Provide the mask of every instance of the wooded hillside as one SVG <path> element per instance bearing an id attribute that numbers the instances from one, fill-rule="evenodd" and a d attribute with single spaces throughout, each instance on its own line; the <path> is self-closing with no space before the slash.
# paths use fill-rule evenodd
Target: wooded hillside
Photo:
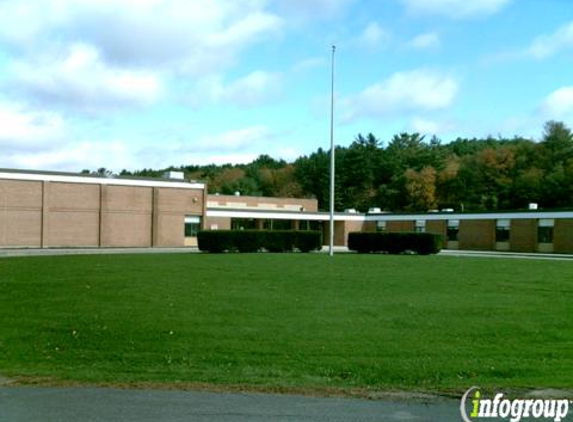
<path id="1" fill-rule="evenodd" d="M 336 210 L 354 208 L 362 212 L 374 206 L 389 211 L 426 211 L 432 209 L 452 208 L 457 211 L 482 211 L 520 209 L 526 208 L 528 203 L 534 202 L 544 209 L 573 207 L 573 135 L 570 129 L 561 122 L 551 121 L 545 124 L 543 138 L 538 141 L 517 137 L 509 139 L 498 138 L 470 139 L 459 138 L 445 144 L 437 138 L 427 139 L 417 133 L 401 133 L 386 142 L 371 134 L 357 136 L 349 147 L 336 147 Z M 320 209 L 328 209 L 329 171 L 329 151 L 319 149 L 310 155 L 301 157 L 290 163 L 263 154 L 250 164 L 169 167 L 170 170 L 183 170 L 187 178 L 207 181 L 210 193 L 232 194 L 238 190 L 242 195 L 318 198 Z M 132 172 L 124 170 L 120 174 L 159 177 L 166 169 L 144 169 Z"/>

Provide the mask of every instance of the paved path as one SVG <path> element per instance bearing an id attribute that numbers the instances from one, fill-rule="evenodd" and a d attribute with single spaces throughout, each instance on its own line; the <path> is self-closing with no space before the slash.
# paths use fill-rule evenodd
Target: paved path
<path id="1" fill-rule="evenodd" d="M 39 256 L 72 255 L 105 254 L 145 254 L 168 253 L 199 253 L 200 251 L 195 247 L 185 247 L 183 248 L 52 248 L 42 249 L 34 248 L 8 249 L 0 248 L 0 257 Z M 439 255 L 444 256 L 450 256 L 492 258 L 531 259 L 540 260 L 573 260 L 573 254 L 558 254 L 528 253 L 485 251 L 450 250 L 442 250 Z M 333 249 L 336 254 L 351 253 L 346 246 L 337 246 Z M 324 247 L 319 253 L 328 253 L 328 247 Z"/>
<path id="2" fill-rule="evenodd" d="M 5 422 L 192 422 L 255 422 L 314 421 L 327 422 L 414 421 L 419 422 L 432 421 L 460 421 L 458 400 L 435 401 L 430 404 L 336 398 L 319 398 L 285 395 L 195 392 L 150 390 L 126 390 L 95 388 L 45 388 L 23 387 L 0 387 L 0 421 Z"/>

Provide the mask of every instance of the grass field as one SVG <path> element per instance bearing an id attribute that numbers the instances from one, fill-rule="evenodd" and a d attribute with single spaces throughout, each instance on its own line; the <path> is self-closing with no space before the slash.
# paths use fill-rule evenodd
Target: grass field
<path id="1" fill-rule="evenodd" d="M 449 392 L 462 391 L 475 384 L 485 388 L 573 388 L 573 264 L 568 262 L 426 256 L 339 255 L 332 259 L 323 254 L 161 255 L 105 255 L 13 258 L 0 260 L 0 374 L 11 377 L 102 383 L 208 383 L 263 388 L 407 390 Z"/>

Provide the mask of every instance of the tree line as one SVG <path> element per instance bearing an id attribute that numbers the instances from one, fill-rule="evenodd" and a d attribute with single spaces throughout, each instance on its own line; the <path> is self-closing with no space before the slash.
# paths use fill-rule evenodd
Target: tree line
<path id="1" fill-rule="evenodd" d="M 363 212 L 374 206 L 388 211 L 424 211 L 449 208 L 459 211 L 485 211 L 523 209 L 533 202 L 546 209 L 573 207 L 573 133 L 563 122 L 550 121 L 545 124 L 542 139 L 537 141 L 520 137 L 506 138 L 458 138 L 445 144 L 435 136 L 428 140 L 418 133 L 399 133 L 385 143 L 371 133 L 365 135 L 359 134 L 348 147 L 336 147 L 336 171 L 335 206 L 337 211 L 352 208 Z M 328 209 L 329 187 L 329 151 L 320 148 L 309 155 L 301 156 L 291 163 L 263 155 L 248 164 L 205 165 L 185 165 L 156 170 L 146 169 L 131 172 L 124 169 L 119 175 L 159 177 L 167 170 L 183 171 L 186 178 L 206 181 L 210 193 L 283 197 L 316 198 L 322 211 Z M 96 171 L 105 174 L 107 170 L 103 168 Z"/>

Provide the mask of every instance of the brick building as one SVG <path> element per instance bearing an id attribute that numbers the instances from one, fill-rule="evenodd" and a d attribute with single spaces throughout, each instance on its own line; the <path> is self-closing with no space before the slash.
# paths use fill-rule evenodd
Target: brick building
<path id="1" fill-rule="evenodd" d="M 321 230 L 327 244 L 329 214 L 318 210 L 317 201 L 312 199 L 254 197 L 235 195 L 207 195 L 206 185 L 200 182 L 169 178 L 155 179 L 104 177 L 64 173 L 0 170 L 0 247 L 7 248 L 92 247 L 179 247 L 196 245 L 196 232 L 201 229 L 271 229 Z M 445 240 L 444 246 L 451 249 L 515 251 L 520 252 L 573 253 L 573 211 L 526 211 L 487 213 L 467 213 L 435 212 L 411 214 L 382 213 L 374 209 L 372 213 L 365 214 L 354 212 L 335 213 L 334 238 L 335 245 L 344 245 L 350 231 L 415 231 L 441 234 Z"/>

